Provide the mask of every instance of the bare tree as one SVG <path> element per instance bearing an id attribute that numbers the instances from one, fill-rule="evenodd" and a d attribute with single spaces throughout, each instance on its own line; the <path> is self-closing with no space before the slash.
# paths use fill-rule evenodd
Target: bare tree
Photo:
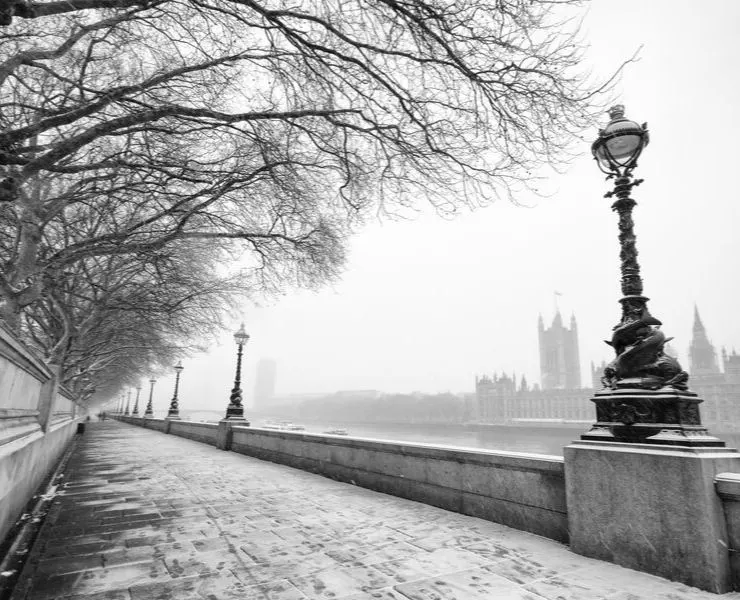
<path id="1" fill-rule="evenodd" d="M 24 311 L 25 330 L 38 348 L 42 349 L 49 361 L 61 367 L 61 382 L 78 392 L 93 388 L 106 389 L 106 383 L 135 377 L 165 364 L 170 364 L 185 351 L 204 348 L 220 328 L 222 317 L 239 291 L 241 274 L 228 274 L 219 269 L 220 252 L 217 248 L 182 243 L 169 246 L 168 251 L 152 252 L 136 256 L 117 256 L 93 257 L 75 263 L 74 269 L 63 272 L 57 280 L 46 282 L 46 293 Z"/>
<path id="2" fill-rule="evenodd" d="M 7 322 L 28 332 L 52 359 L 65 364 L 65 376 L 92 387 L 91 378 L 105 371 L 109 388 L 114 389 L 126 369 L 144 368 L 152 358 L 140 349 L 181 346 L 182 321 L 167 321 L 167 306 L 178 297 L 192 298 L 177 318 L 208 314 L 201 301 L 218 308 L 234 284 L 227 271 L 213 268 L 212 257 L 249 266 L 241 289 L 275 292 L 290 286 L 316 286 L 337 275 L 344 259 L 344 241 L 354 225 L 371 215 L 406 215 L 426 200 L 442 215 L 509 195 L 544 161 L 558 162 L 575 133 L 591 124 L 595 101 L 605 88 L 592 85 L 580 70 L 582 48 L 569 9 L 580 3 L 569 0 L 461 0 L 444 4 L 417 0 L 254 1 L 250 0 L 82 0 L 48 1 L 0 0 L 0 153 L 0 307 Z M 178 254 L 211 266 L 211 273 L 185 281 Z M 193 255 L 209 247 L 202 262 Z M 144 337 L 128 339 L 140 328 Z"/>

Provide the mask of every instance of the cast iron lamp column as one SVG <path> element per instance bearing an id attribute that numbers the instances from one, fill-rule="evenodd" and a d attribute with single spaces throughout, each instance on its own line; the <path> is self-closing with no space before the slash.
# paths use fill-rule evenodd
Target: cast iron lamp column
<path id="1" fill-rule="evenodd" d="M 179 419 L 180 417 L 179 412 L 178 395 L 180 375 L 184 368 L 180 360 L 177 365 L 173 368 L 176 372 L 176 380 L 175 384 L 173 397 L 170 403 L 168 413 L 166 419 Z"/>
<path id="2" fill-rule="evenodd" d="M 243 347 L 251 337 L 246 332 L 242 322 L 240 329 L 233 335 L 238 348 L 237 357 L 236 374 L 233 388 L 230 395 L 230 401 L 226 411 L 226 419 L 233 419 L 244 420 L 244 409 L 242 403 L 241 376 L 241 370 L 243 351 Z"/>
<path id="3" fill-rule="evenodd" d="M 130 388 L 127 394 L 127 399 L 124 413 L 126 416 L 130 415 L 130 403 L 131 393 Z"/>
<path id="4" fill-rule="evenodd" d="M 618 105 L 609 110 L 610 121 L 592 145 L 592 153 L 600 169 L 607 174 L 607 179 L 614 179 L 614 189 L 604 195 L 608 198 L 617 197 L 611 208 L 618 216 L 621 267 L 622 319 L 613 329 L 611 340 L 606 342 L 615 350 L 615 358 L 605 369 L 602 381 L 605 389 L 596 393 L 597 424 L 581 439 L 673 445 L 708 446 L 725 446 L 724 442 L 709 435 L 701 424 L 698 407 L 701 401 L 695 393 L 688 391 L 688 376 L 676 359 L 664 353 L 664 344 L 670 340 L 660 329 L 661 322 L 649 313 L 640 272 L 632 212 L 636 202 L 629 196 L 632 188 L 642 183 L 641 179 L 633 180 L 632 173 L 642 152 L 649 142 L 647 124 L 640 125 L 625 118 L 623 106 Z"/>
<path id="5" fill-rule="evenodd" d="M 149 380 L 150 384 L 150 391 L 148 401 L 144 415 L 145 418 L 153 418 L 153 392 L 154 386 L 156 382 L 156 379 L 152 378 Z"/>
<path id="6" fill-rule="evenodd" d="M 132 415 L 138 417 L 139 415 L 139 401 L 141 389 L 141 385 L 137 385 L 136 390 L 136 396 L 133 410 Z"/>

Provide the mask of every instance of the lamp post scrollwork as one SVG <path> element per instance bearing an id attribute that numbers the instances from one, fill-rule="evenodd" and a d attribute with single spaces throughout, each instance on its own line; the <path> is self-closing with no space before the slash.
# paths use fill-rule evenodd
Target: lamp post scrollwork
<path id="1" fill-rule="evenodd" d="M 688 376 L 676 359 L 664 352 L 664 345 L 673 338 L 667 338 L 660 328 L 663 323 L 649 313 L 641 279 L 632 212 L 636 203 L 631 197 L 631 190 L 644 181 L 631 177 L 638 160 L 649 141 L 647 124 L 639 124 L 626 118 L 623 106 L 617 105 L 609 111 L 610 121 L 592 145 L 592 153 L 599 167 L 614 184 L 614 189 L 604 195 L 608 198 L 616 198 L 611 207 L 618 215 L 621 272 L 622 314 L 620 322 L 613 328 L 611 338 L 605 342 L 613 348 L 616 357 L 606 366 L 602 380 L 603 390 L 596 392 L 594 399 L 597 411 L 597 424 L 581 439 L 592 440 L 648 443 L 663 445 L 724 446 L 724 442 L 710 435 L 701 424 L 698 407 L 701 401 L 696 394 L 688 390 Z"/>

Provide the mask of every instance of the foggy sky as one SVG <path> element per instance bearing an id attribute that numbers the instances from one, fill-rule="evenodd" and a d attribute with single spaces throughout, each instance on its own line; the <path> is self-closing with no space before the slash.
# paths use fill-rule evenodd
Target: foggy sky
<path id="1" fill-rule="evenodd" d="M 278 394 L 373 388 L 389 392 L 473 392 L 475 374 L 511 371 L 539 382 L 537 319 L 540 312 L 548 325 L 554 316 L 554 290 L 563 293 L 558 302 L 566 320 L 574 312 L 578 321 L 583 384 L 588 385 L 589 362 L 612 358 L 604 341 L 620 318 L 617 218 L 603 194 L 611 188 L 590 157 L 589 147 L 597 132 L 586 134 L 581 155 L 563 175 L 553 174 L 546 187 L 552 194 L 545 198 L 527 195 L 517 199 L 529 209 L 502 201 L 448 221 L 430 215 L 406 222 L 371 224 L 350 242 L 350 259 L 341 282 L 318 293 L 292 293 L 265 307 L 243 306 L 243 319 L 252 338 L 246 350 L 243 388 L 248 402 L 254 387 L 254 368 L 260 357 L 276 359 Z M 639 259 L 651 313 L 661 319 L 685 369 L 695 302 L 715 346 L 740 347 L 739 288 L 740 259 L 738 191 L 739 92 L 740 3 L 732 0 L 705 2 L 633 1 L 593 3 L 582 28 L 594 74 L 607 75 L 642 45 L 639 62 L 628 66 L 616 88 L 616 100 L 626 105 L 627 117 L 649 125 L 651 140 L 634 175 L 646 181 L 633 191 Z M 225 409 L 233 379 L 235 348 L 228 332 L 219 346 L 183 362 L 180 407 Z M 166 408 L 175 378 L 162 377 L 155 390 L 155 410 Z"/>

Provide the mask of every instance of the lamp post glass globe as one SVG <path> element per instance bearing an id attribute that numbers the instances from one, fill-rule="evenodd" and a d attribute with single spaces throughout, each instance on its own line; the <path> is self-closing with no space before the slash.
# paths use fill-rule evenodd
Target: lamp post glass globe
<path id="1" fill-rule="evenodd" d="M 642 152 L 649 142 L 649 136 L 646 123 L 641 125 L 624 117 L 624 106 L 616 105 L 610 109 L 609 114 L 611 120 L 604 129 L 600 130 L 598 138 L 593 144 L 591 149 L 599 167 L 602 171 L 610 175 L 626 175 L 637 166 L 637 160 Z"/>
<path id="2" fill-rule="evenodd" d="M 245 344 L 249 340 L 250 336 L 245 329 L 244 323 L 242 323 L 239 330 L 234 333 L 234 337 L 236 344 L 240 346 Z"/>

